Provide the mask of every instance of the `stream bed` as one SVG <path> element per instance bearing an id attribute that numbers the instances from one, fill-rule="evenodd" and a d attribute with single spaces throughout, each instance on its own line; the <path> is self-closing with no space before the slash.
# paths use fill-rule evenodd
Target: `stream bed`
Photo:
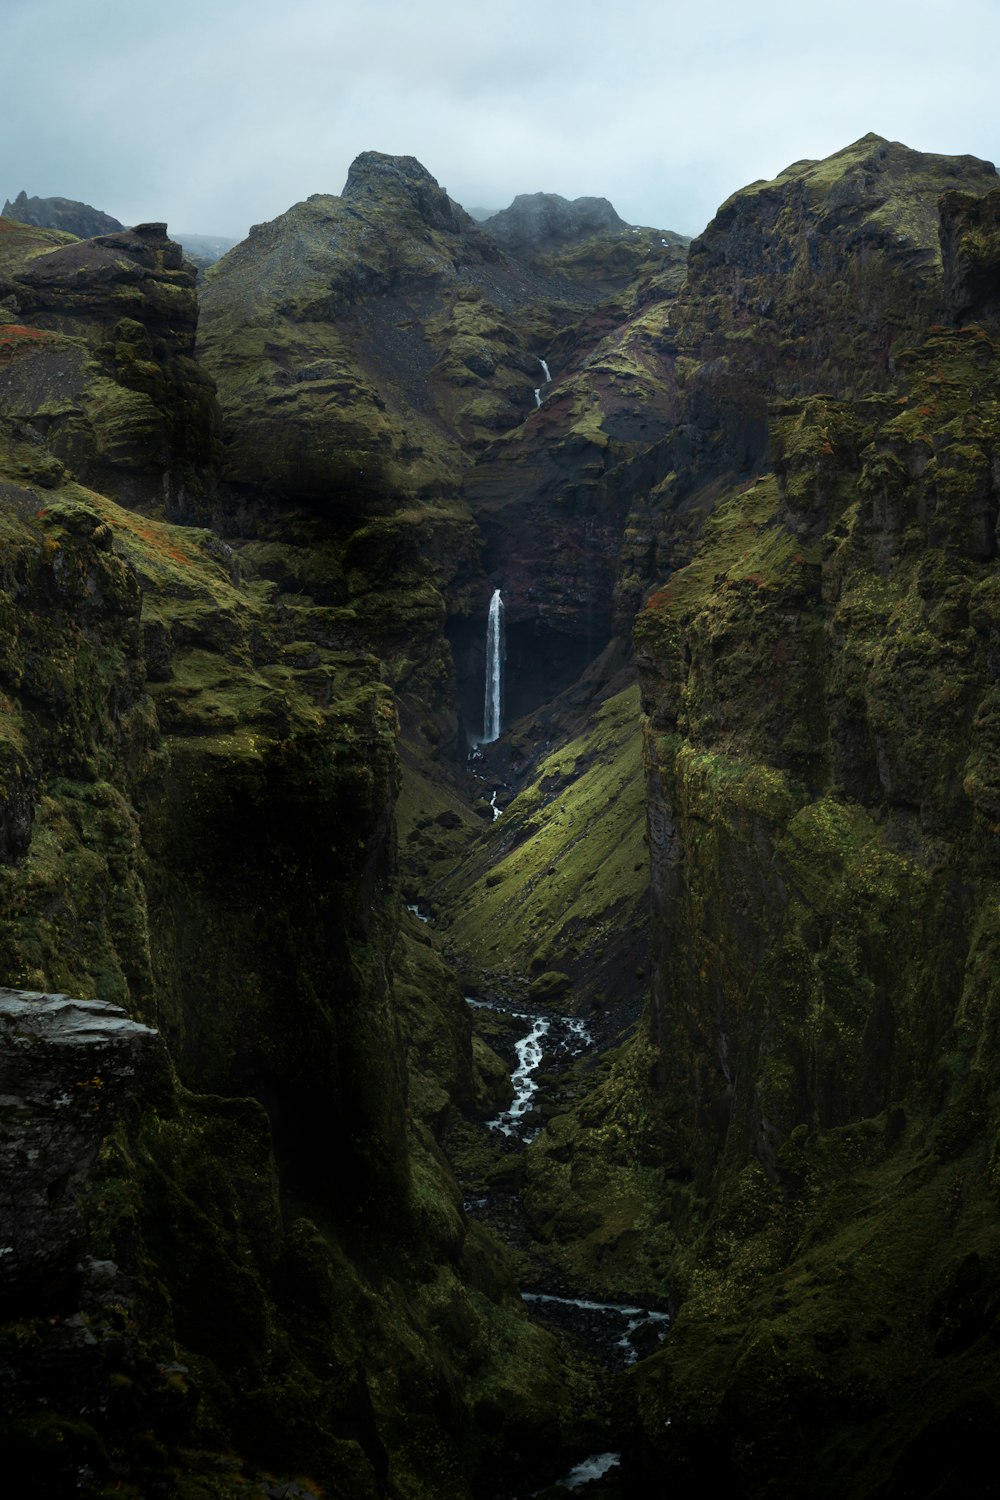
<path id="1" fill-rule="evenodd" d="M 515 1095 L 509 1106 L 485 1123 L 487 1128 L 505 1137 L 510 1149 L 526 1148 L 542 1128 L 537 1118 L 538 1075 L 542 1068 L 557 1074 L 593 1047 L 595 1038 L 586 1021 L 577 1017 L 523 1009 L 514 1002 L 465 996 L 467 1004 L 474 1009 L 491 1011 L 523 1025 L 513 1047 L 517 1062 L 510 1076 Z M 601 1302 L 591 1298 L 566 1295 L 543 1287 L 537 1290 L 522 1290 L 522 1298 L 537 1316 L 583 1339 L 607 1368 L 620 1370 L 653 1353 L 668 1331 L 671 1316 L 664 1310 L 634 1302 Z M 472 1196 L 464 1204 L 466 1211 L 477 1215 L 489 1206 L 490 1197 Z"/>

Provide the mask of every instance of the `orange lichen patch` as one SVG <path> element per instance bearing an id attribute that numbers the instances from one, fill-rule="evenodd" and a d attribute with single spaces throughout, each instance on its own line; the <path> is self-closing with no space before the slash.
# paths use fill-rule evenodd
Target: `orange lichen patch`
<path id="1" fill-rule="evenodd" d="M 0 362 L 8 362 L 28 352 L 39 344 L 55 336 L 48 331 L 20 324 L 0 324 Z"/>
<path id="2" fill-rule="evenodd" d="M 14 336 L 32 339 L 44 339 L 52 336 L 49 331 L 39 329 L 26 325 L 12 324 L 3 326 L 0 338 L 6 339 Z"/>
<path id="3" fill-rule="evenodd" d="M 178 528 L 137 513 L 124 510 L 110 504 L 104 496 L 90 490 L 89 495 L 119 537 L 124 532 L 141 544 L 146 552 L 156 560 L 190 567 L 196 559 L 178 543 L 183 528 Z"/>

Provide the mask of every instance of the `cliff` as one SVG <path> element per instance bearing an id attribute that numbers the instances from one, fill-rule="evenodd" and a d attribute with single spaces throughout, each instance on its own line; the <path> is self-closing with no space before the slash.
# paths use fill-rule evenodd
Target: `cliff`
<path id="1" fill-rule="evenodd" d="M 8 299 L 0 422 L 0 888 L 0 965 L 14 992 L 4 1002 L 4 1145 L 15 1191 L 0 1327 L 4 1388 L 0 1443 L 41 1494 L 191 1488 L 193 1474 L 224 1496 L 298 1477 L 333 1492 L 467 1495 L 477 1472 L 513 1470 L 585 1431 L 593 1407 L 583 1377 L 559 1378 L 559 1347 L 525 1318 L 504 1253 L 468 1219 L 436 1140 L 443 1112 L 476 1090 L 468 1015 L 453 976 L 400 925 L 393 812 L 399 773 L 396 708 L 352 602 L 387 588 L 356 552 L 348 585 L 307 524 L 283 535 L 280 586 L 209 529 L 168 519 L 187 504 L 176 475 L 196 475 L 198 505 L 212 505 L 218 418 L 210 382 L 190 360 L 194 282 L 160 227 L 79 243 L 13 226 L 3 238 Z M 154 423 L 130 425 L 127 452 L 104 439 L 131 418 L 138 379 L 157 392 Z"/>
<path id="2" fill-rule="evenodd" d="M 998 999 L 992 973 L 997 883 L 994 705 L 999 364 L 994 329 L 914 331 L 912 349 L 895 348 L 887 390 L 850 401 L 816 397 L 772 406 L 769 455 L 774 471 L 723 497 L 690 564 L 674 573 L 638 616 L 636 639 L 645 710 L 654 974 L 649 1036 L 656 1054 L 656 1137 L 677 1225 L 689 1222 L 671 1280 L 683 1304 L 659 1369 L 641 1388 L 646 1417 L 669 1410 L 670 1442 L 653 1437 L 649 1471 L 683 1483 L 706 1466 L 753 1495 L 779 1470 L 786 1493 L 858 1494 L 949 1493 L 986 1473 L 997 1390 L 996 1094 L 991 1079 Z M 944 199 L 944 241 L 953 310 L 967 316 L 967 258 L 995 196 Z M 946 316 L 945 293 L 924 305 Z"/>
<path id="3" fill-rule="evenodd" d="M 194 358 L 194 339 L 198 313 L 193 270 L 159 224 L 76 242 L 54 231 L 31 229 L 2 219 L 0 233 L 0 415 L 39 448 L 39 462 L 55 480 L 65 467 L 81 480 L 138 509 L 164 511 L 174 520 L 204 519 L 206 497 L 212 492 L 220 439 L 218 410 L 212 385 Z"/>

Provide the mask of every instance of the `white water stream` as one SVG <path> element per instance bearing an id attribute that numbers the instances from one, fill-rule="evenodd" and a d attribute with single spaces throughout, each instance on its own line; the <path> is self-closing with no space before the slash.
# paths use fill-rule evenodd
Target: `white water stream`
<path id="1" fill-rule="evenodd" d="M 480 1000 L 467 995 L 466 1002 L 474 1008 L 493 1010 L 529 1024 L 525 1034 L 514 1044 L 518 1063 L 511 1077 L 515 1095 L 509 1107 L 487 1123 L 488 1128 L 497 1130 L 509 1137 L 517 1137 L 527 1144 L 539 1132 L 529 1127 L 525 1119 L 532 1106 L 538 1087 L 535 1077 L 546 1050 L 544 1039 L 551 1037 L 548 1047 L 556 1054 L 572 1058 L 580 1055 L 594 1042 L 584 1020 L 576 1017 L 534 1014 L 509 1009 L 500 1003 Z"/>
<path id="2" fill-rule="evenodd" d="M 522 1300 L 528 1303 L 546 1304 L 550 1307 L 572 1309 L 595 1314 L 611 1323 L 621 1320 L 624 1324 L 622 1332 L 614 1347 L 622 1350 L 621 1359 L 626 1366 L 635 1363 L 640 1356 L 635 1335 L 655 1333 L 658 1342 L 665 1337 L 671 1321 L 669 1314 L 634 1305 L 603 1303 L 585 1299 L 567 1298 L 550 1294 L 522 1292 Z"/>
<path id="3" fill-rule="evenodd" d="M 544 389 L 552 380 L 548 364 L 544 359 L 538 357 L 538 362 L 542 368 L 544 379 L 542 386 L 534 388 L 534 392 L 536 408 L 542 407 L 542 393 Z"/>
<path id="4" fill-rule="evenodd" d="M 592 1456 L 574 1467 L 559 1483 L 564 1488 L 571 1490 L 580 1488 L 594 1480 L 602 1477 L 612 1469 L 620 1465 L 621 1454 L 608 1452 Z"/>
<path id="5" fill-rule="evenodd" d="M 527 1023 L 527 1029 L 515 1044 L 518 1064 L 512 1075 L 515 1096 L 509 1108 L 487 1123 L 488 1127 L 528 1144 L 539 1131 L 527 1128 L 526 1118 L 537 1091 L 536 1073 L 547 1050 L 576 1058 L 595 1042 L 583 1019 L 576 1017 L 534 1014 L 515 1010 L 502 1003 L 465 996 L 467 1004 L 475 1009 L 490 1010 Z M 620 1365 L 629 1366 L 652 1351 L 651 1344 L 665 1338 L 671 1319 L 668 1313 L 630 1303 L 605 1303 L 585 1298 L 572 1298 L 551 1293 L 522 1291 L 522 1300 L 578 1333 L 585 1331 Z M 557 1482 L 572 1492 L 585 1487 L 621 1464 L 620 1452 L 603 1452 L 584 1459 Z M 465 1211 L 475 1211 L 486 1207 L 487 1198 L 466 1200 Z"/>

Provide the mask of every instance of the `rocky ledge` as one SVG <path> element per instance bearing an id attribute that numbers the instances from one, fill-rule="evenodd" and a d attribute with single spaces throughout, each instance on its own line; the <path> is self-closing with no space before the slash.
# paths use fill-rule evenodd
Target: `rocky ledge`
<path id="1" fill-rule="evenodd" d="M 148 1097 L 151 1084 L 166 1067 L 164 1051 L 158 1032 L 129 1018 L 122 1009 L 102 1001 L 5 988 L 0 990 L 0 1174 L 6 1186 L 0 1205 L 0 1297 L 33 1300 L 45 1281 L 63 1276 L 76 1259 L 82 1226 L 76 1194 L 91 1169 L 101 1141 L 126 1103 L 141 1091 Z"/>

